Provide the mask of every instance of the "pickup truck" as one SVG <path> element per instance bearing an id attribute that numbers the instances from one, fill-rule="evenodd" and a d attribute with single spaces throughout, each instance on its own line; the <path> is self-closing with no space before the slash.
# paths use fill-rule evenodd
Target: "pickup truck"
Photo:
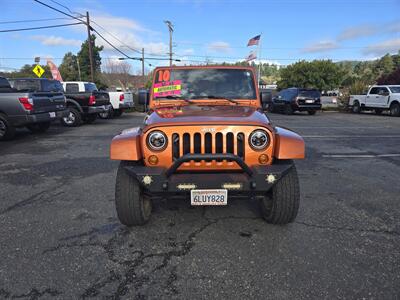
<path id="1" fill-rule="evenodd" d="M 65 126 L 73 127 L 80 126 L 84 120 L 87 123 L 93 123 L 96 119 L 99 113 L 107 112 L 110 108 L 109 94 L 106 92 L 99 91 L 94 83 L 88 82 L 69 81 L 61 83 L 63 84 L 69 115 L 61 120 L 62 124 Z"/>
<path id="2" fill-rule="evenodd" d="M 133 93 L 131 92 L 115 91 L 110 91 L 108 92 L 111 104 L 109 111 L 103 113 L 99 113 L 99 117 L 103 119 L 107 119 L 115 117 L 120 117 L 124 111 L 126 109 L 133 108 L 134 106 L 133 97 Z"/>
<path id="3" fill-rule="evenodd" d="M 11 79 L 10 82 L 4 77 L 0 77 L 0 140 L 7 140 L 13 138 L 15 133 L 15 129 L 19 127 L 26 127 L 32 132 L 44 132 L 49 128 L 52 121 L 60 119 L 68 114 L 65 99 L 61 85 L 58 81 L 39 79 L 21 79 L 15 80 Z"/>
<path id="4" fill-rule="evenodd" d="M 370 88 L 367 94 L 359 95 L 350 95 L 349 105 L 353 113 L 359 113 L 364 110 L 374 110 L 376 114 L 381 114 L 383 110 L 389 110 L 391 116 L 400 116 L 400 85 L 375 85 Z"/>

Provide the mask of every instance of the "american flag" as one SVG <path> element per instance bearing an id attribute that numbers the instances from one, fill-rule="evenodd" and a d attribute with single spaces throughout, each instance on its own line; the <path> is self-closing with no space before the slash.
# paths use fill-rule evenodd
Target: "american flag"
<path id="1" fill-rule="evenodd" d="M 252 60 L 255 60 L 257 57 L 256 53 L 253 51 L 251 52 L 250 53 L 246 58 L 247 63 L 248 62 Z"/>
<path id="2" fill-rule="evenodd" d="M 248 46 L 258 45 L 261 37 L 261 35 L 258 35 L 250 39 L 247 45 Z"/>

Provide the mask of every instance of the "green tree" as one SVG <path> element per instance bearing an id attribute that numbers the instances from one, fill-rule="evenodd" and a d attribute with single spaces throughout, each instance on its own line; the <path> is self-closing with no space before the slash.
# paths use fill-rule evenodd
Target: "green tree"
<path id="1" fill-rule="evenodd" d="M 379 77 L 383 75 L 387 75 L 393 72 L 395 68 L 395 64 L 393 60 L 393 57 L 389 54 L 387 54 L 377 61 L 376 66 L 375 74 L 379 76 L 376 77 Z"/>
<path id="2" fill-rule="evenodd" d="M 309 62 L 303 60 L 294 64 L 288 66 L 280 71 L 281 78 L 278 82 L 278 87 L 282 89 L 290 87 L 316 88 L 320 90 L 327 90 L 339 87 L 343 79 L 343 72 L 339 66 L 330 60 L 316 60 Z"/>
<path id="3" fill-rule="evenodd" d="M 90 68 L 89 47 L 88 40 L 81 44 L 81 48 L 77 55 L 79 62 L 81 70 L 81 77 L 83 81 L 91 81 L 90 71 L 91 72 Z M 91 41 L 94 46 L 92 47 L 93 51 L 92 50 L 93 56 L 94 70 L 95 74 L 94 75 L 95 83 L 99 85 L 103 85 L 100 80 L 101 68 L 101 58 L 100 53 L 103 49 L 103 46 L 95 46 L 95 42 L 96 38 L 95 35 L 91 35 Z"/>
<path id="4" fill-rule="evenodd" d="M 79 76 L 78 65 L 77 56 L 69 52 L 64 55 L 62 62 L 59 67 L 59 70 L 64 81 L 76 81 L 80 80 Z"/>
<path id="5" fill-rule="evenodd" d="M 3 76 L 11 78 L 34 78 L 38 77 L 33 73 L 33 70 L 36 65 L 37 64 L 25 64 L 19 71 L 15 71 L 10 73 L 4 73 L 4 75 Z M 50 70 L 48 66 L 46 65 L 41 65 L 41 66 L 45 71 L 41 77 L 42 78 L 47 78 L 52 79 L 52 75 Z"/>

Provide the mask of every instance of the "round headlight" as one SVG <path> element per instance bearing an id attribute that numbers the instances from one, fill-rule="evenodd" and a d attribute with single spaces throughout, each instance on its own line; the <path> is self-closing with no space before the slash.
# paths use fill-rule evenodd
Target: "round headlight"
<path id="1" fill-rule="evenodd" d="M 249 138 L 249 142 L 251 147 L 256 150 L 262 150 L 266 148 L 268 146 L 269 142 L 269 137 L 268 133 L 263 130 L 256 130 L 252 132 Z"/>
<path id="2" fill-rule="evenodd" d="M 162 150 L 166 147 L 167 143 L 167 138 L 165 134 L 163 132 L 159 131 L 154 131 L 150 133 L 147 138 L 147 143 L 149 147 L 153 150 L 158 151 Z"/>

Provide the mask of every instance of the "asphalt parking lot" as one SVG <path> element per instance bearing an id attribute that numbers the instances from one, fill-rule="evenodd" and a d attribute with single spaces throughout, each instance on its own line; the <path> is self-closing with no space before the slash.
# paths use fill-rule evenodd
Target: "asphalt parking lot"
<path id="1" fill-rule="evenodd" d="M 0 298 L 116 298 L 132 299 L 161 298 L 232 298 L 236 299 L 263 298 L 284 299 L 359 298 L 394 299 L 400 297 L 400 118 L 367 114 L 318 113 L 314 116 L 299 114 L 291 116 L 272 114 L 271 119 L 275 124 L 291 128 L 304 136 L 307 146 L 307 160 L 297 162 L 301 191 L 301 208 L 295 223 L 285 226 L 268 225 L 259 216 L 257 202 L 239 198 L 231 201 L 227 207 L 190 207 L 190 201 L 156 199 L 152 219 L 146 226 L 128 229 L 118 222 L 114 206 L 114 184 L 118 163 L 108 160 L 109 145 L 112 137 L 123 129 L 140 124 L 144 114 L 127 114 L 115 120 L 100 120 L 94 124 L 71 129 L 55 125 L 45 134 L 36 136 L 22 130 L 14 141 L 0 143 Z"/>

